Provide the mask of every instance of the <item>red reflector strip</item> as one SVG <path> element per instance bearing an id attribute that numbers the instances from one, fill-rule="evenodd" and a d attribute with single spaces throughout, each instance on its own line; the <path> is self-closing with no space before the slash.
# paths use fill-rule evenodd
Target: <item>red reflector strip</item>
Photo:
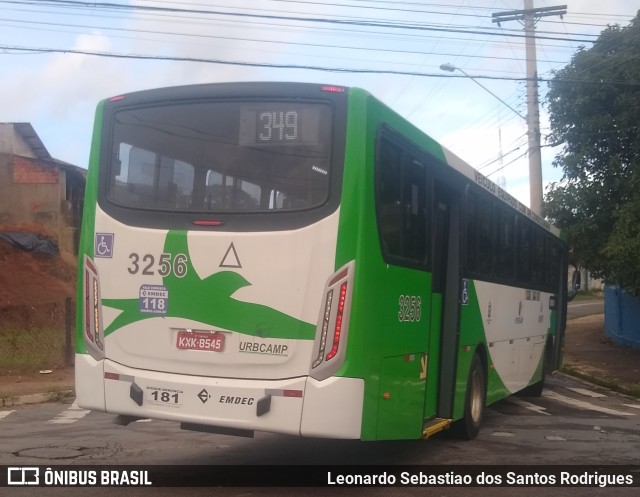
<path id="1" fill-rule="evenodd" d="M 285 390 L 287 389 L 283 390 L 283 396 L 286 397 L 295 397 L 302 398 L 303 396 L 303 391 L 301 390 Z"/>
<path id="2" fill-rule="evenodd" d="M 295 389 L 265 389 L 265 395 L 270 395 L 276 397 L 284 397 L 303 398 L 303 390 Z"/>
<path id="3" fill-rule="evenodd" d="M 105 372 L 104 374 L 104 378 L 107 379 L 116 380 L 120 380 L 120 375 L 116 373 L 109 372 Z"/>
<path id="4" fill-rule="evenodd" d="M 329 282 L 329 286 L 333 285 L 344 278 L 348 275 L 348 268 L 344 268 L 341 272 L 334 276 Z"/>
<path id="5" fill-rule="evenodd" d="M 89 283 L 89 273 L 85 271 L 85 332 L 88 339 L 93 343 L 94 339 L 91 329 L 90 304 L 89 295 L 90 288 Z"/>
<path id="6" fill-rule="evenodd" d="M 219 226 L 224 225 L 224 222 L 218 221 L 193 220 L 195 221 L 192 221 L 192 224 L 199 226 Z"/>
<path id="7" fill-rule="evenodd" d="M 123 95 L 119 95 L 121 96 L 116 96 L 109 99 L 112 102 L 124 100 L 127 97 Z"/>
<path id="8" fill-rule="evenodd" d="M 86 261 L 85 260 L 87 266 L 92 272 L 97 274 L 97 270 L 94 264 L 87 258 Z"/>
<path id="9" fill-rule="evenodd" d="M 345 92 L 345 88 L 336 86 L 324 86 L 320 89 L 323 91 L 328 92 L 339 93 L 343 93 Z"/>

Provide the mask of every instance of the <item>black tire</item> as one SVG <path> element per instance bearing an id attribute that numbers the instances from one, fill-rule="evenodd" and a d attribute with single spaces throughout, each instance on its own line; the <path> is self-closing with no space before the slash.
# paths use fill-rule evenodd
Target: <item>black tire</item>
<path id="1" fill-rule="evenodd" d="M 479 432 L 483 418 L 486 396 L 486 374 L 481 358 L 475 353 L 471 363 L 468 377 L 463 418 L 455 423 L 452 427 L 454 435 L 463 439 L 470 440 L 476 437 Z"/>

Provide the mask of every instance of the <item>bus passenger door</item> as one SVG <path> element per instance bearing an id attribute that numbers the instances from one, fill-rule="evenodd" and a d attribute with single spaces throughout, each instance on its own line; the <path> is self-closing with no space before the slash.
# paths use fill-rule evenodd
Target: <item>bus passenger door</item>
<path id="1" fill-rule="evenodd" d="M 429 349 L 429 359 L 427 373 L 427 391 L 425 401 L 425 417 L 434 416 L 448 419 L 452 417 L 457 361 L 457 351 L 459 339 L 459 296 L 461 251 L 460 240 L 460 194 L 439 180 L 435 180 L 433 193 L 432 268 L 431 327 Z"/>

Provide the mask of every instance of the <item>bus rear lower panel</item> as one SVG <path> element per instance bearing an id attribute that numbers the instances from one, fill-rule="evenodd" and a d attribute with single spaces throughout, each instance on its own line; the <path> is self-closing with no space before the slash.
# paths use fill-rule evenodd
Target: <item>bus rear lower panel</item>
<path id="1" fill-rule="evenodd" d="M 355 378 L 330 377 L 320 382 L 308 376 L 281 380 L 256 380 L 209 378 L 132 369 L 107 360 L 96 360 L 86 354 L 77 354 L 76 359 L 76 376 L 78 385 L 91 385 L 91 388 L 80 388 L 77 393 L 80 407 L 140 418 L 153 418 L 242 430 L 271 432 L 310 437 L 322 437 L 342 439 L 359 439 L 361 435 L 361 424 L 364 390 L 364 380 Z"/>

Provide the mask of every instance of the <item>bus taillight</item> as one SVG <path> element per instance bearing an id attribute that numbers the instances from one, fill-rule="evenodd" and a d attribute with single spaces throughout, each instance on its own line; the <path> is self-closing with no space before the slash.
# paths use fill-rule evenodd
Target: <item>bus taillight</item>
<path id="1" fill-rule="evenodd" d="M 99 280 L 96 265 L 87 257 L 85 257 L 84 292 L 84 310 L 83 315 L 84 341 L 88 352 L 96 359 L 100 359 L 104 357 L 104 344 L 102 338 L 102 323 L 100 307 L 100 299 Z"/>
<path id="2" fill-rule="evenodd" d="M 311 376 L 316 379 L 321 380 L 330 376 L 338 370 L 345 357 L 351 296 L 353 284 L 355 261 L 352 261 L 335 272 L 327 281 L 325 286 L 323 306 L 318 321 L 314 346 L 314 360 L 311 367 Z"/>
<path id="3" fill-rule="evenodd" d="M 317 357 L 312 366 L 312 368 L 316 368 L 321 364 L 323 360 L 323 356 L 325 352 L 331 311 L 331 307 L 333 296 L 333 290 L 329 290 L 326 295 L 322 326 L 320 334 L 320 345 L 318 351 Z"/>
<path id="4" fill-rule="evenodd" d="M 346 298 L 347 288 L 347 283 L 345 282 L 341 285 L 334 333 L 333 342 L 331 351 L 327 354 L 326 359 L 328 361 L 332 359 L 337 355 L 340 342 L 340 338 L 342 329 L 344 312 Z"/>

